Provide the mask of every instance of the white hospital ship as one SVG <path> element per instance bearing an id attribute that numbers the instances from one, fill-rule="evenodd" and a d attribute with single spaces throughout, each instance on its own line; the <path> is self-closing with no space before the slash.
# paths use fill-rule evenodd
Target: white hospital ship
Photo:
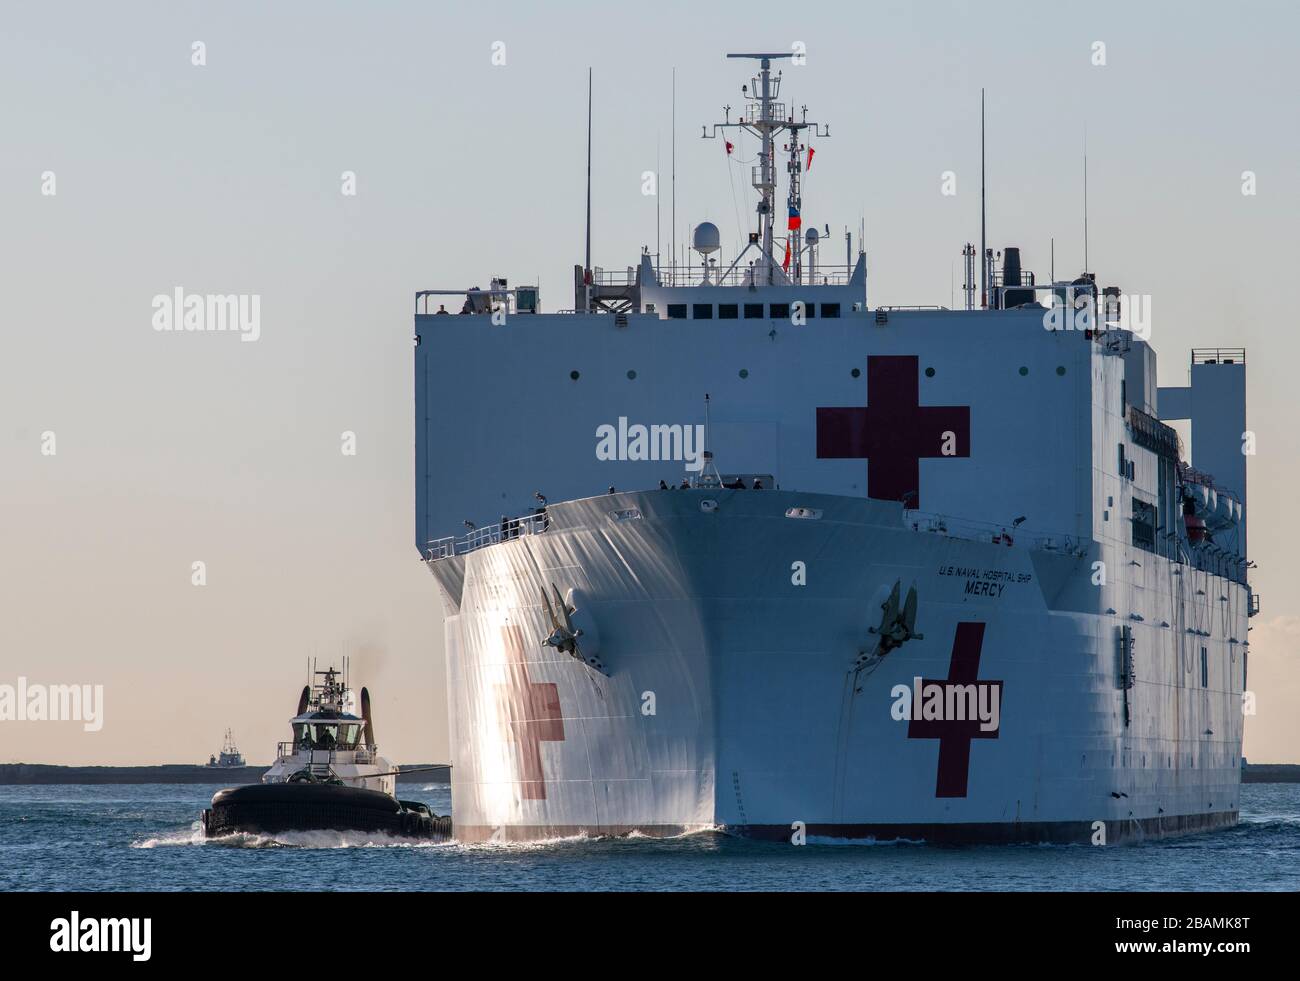
<path id="1" fill-rule="evenodd" d="M 1244 350 L 1193 350 L 1187 386 L 1158 388 L 1155 350 L 1130 325 L 1129 299 L 1088 272 L 1064 281 L 1039 281 L 1014 249 L 965 248 L 964 309 L 873 307 L 861 245 L 835 266 L 827 239 L 803 223 L 802 181 L 823 128 L 780 100 L 779 54 L 756 53 L 745 105 L 705 135 L 756 139 L 757 229 L 735 261 L 718 261 L 718 229 L 706 222 L 695 229 L 696 264 L 666 265 L 647 250 L 625 274 L 575 266 L 574 309 L 542 313 L 537 289 L 494 279 L 486 288 L 416 294 L 416 542 L 441 591 L 448 663 L 454 833 L 460 840 L 719 830 L 748 837 L 1107 842 L 1226 827 L 1237 821 L 1249 618 L 1259 607 L 1247 581 Z M 1191 465 L 1170 420 L 1190 421 Z"/>

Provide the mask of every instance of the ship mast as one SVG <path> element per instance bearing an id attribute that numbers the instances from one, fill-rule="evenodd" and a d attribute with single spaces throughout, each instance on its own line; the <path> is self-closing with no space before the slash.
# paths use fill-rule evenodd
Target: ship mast
<path id="1" fill-rule="evenodd" d="M 742 129 L 758 137 L 761 143 L 758 166 L 752 170 L 752 185 L 761 195 L 757 207 L 759 230 L 756 237 L 751 235 L 750 247 L 760 242 L 761 257 L 755 265 L 754 280 L 766 284 L 786 284 L 790 281 L 773 255 L 776 182 L 774 152 L 775 135 L 783 130 L 791 132 L 791 205 L 798 208 L 799 130 L 811 127 L 818 136 L 829 136 L 828 127 L 818 133 L 818 124 L 802 120 L 796 123 L 783 104 L 777 101 L 781 78 L 780 73 L 773 77 L 771 70 L 771 60 L 793 57 L 793 52 L 778 53 L 728 53 L 727 58 L 759 59 L 759 74 L 743 89 L 749 101 L 737 123 L 730 122 L 728 111 L 724 123 L 714 124 L 712 133 L 704 126 L 703 138 L 716 138 L 718 131 L 729 128 Z M 799 268 L 799 242 L 796 237 L 790 241 L 795 267 Z"/>

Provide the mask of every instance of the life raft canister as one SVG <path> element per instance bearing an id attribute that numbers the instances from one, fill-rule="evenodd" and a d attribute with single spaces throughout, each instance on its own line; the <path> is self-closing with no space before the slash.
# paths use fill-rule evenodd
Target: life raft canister
<path id="1" fill-rule="evenodd" d="M 1206 521 L 1195 514 L 1195 501 L 1190 498 L 1185 498 L 1183 504 L 1183 514 L 1186 532 L 1189 542 L 1193 544 L 1201 544 L 1207 540 Z"/>

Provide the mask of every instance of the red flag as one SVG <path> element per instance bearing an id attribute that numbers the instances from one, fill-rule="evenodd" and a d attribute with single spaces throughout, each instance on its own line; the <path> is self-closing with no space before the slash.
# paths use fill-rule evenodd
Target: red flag
<path id="1" fill-rule="evenodd" d="M 788 272 L 790 260 L 790 241 L 787 237 L 785 245 L 785 252 L 782 265 L 784 271 Z"/>
<path id="2" fill-rule="evenodd" d="M 807 159 L 806 170 L 810 170 L 813 159 L 813 156 L 815 152 L 815 148 L 810 146 L 808 149 L 808 154 Z"/>
<path id="3" fill-rule="evenodd" d="M 732 142 L 724 140 L 726 153 L 727 155 L 731 155 L 734 149 L 734 145 Z"/>

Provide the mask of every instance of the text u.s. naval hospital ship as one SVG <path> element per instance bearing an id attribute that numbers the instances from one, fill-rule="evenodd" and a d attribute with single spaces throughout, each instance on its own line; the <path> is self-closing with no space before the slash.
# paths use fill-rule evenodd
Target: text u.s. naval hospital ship
<path id="1" fill-rule="evenodd" d="M 757 837 L 1106 842 L 1223 827 L 1237 821 L 1249 618 L 1258 608 L 1246 578 L 1244 351 L 1193 351 L 1188 387 L 1158 388 L 1155 352 L 1131 320 L 1133 301 L 1089 274 L 1042 284 L 1020 264 L 1019 249 L 979 250 L 966 246 L 965 309 L 871 307 L 863 252 L 831 266 L 815 228 L 802 229 L 801 185 L 822 128 L 779 101 L 778 54 L 740 54 L 759 63 L 743 109 L 705 135 L 742 130 L 757 138 L 758 232 L 726 268 L 714 262 L 718 229 L 705 222 L 693 234 L 699 266 L 661 266 L 647 250 L 625 275 L 575 266 L 575 309 L 541 314 L 537 289 L 494 279 L 488 288 L 416 294 L 416 541 L 440 588 L 446 619 L 455 835 L 462 840 L 718 830 Z M 777 234 L 776 172 L 783 160 L 788 178 L 784 242 Z M 1193 470 L 1168 420 L 1190 420 Z"/>

